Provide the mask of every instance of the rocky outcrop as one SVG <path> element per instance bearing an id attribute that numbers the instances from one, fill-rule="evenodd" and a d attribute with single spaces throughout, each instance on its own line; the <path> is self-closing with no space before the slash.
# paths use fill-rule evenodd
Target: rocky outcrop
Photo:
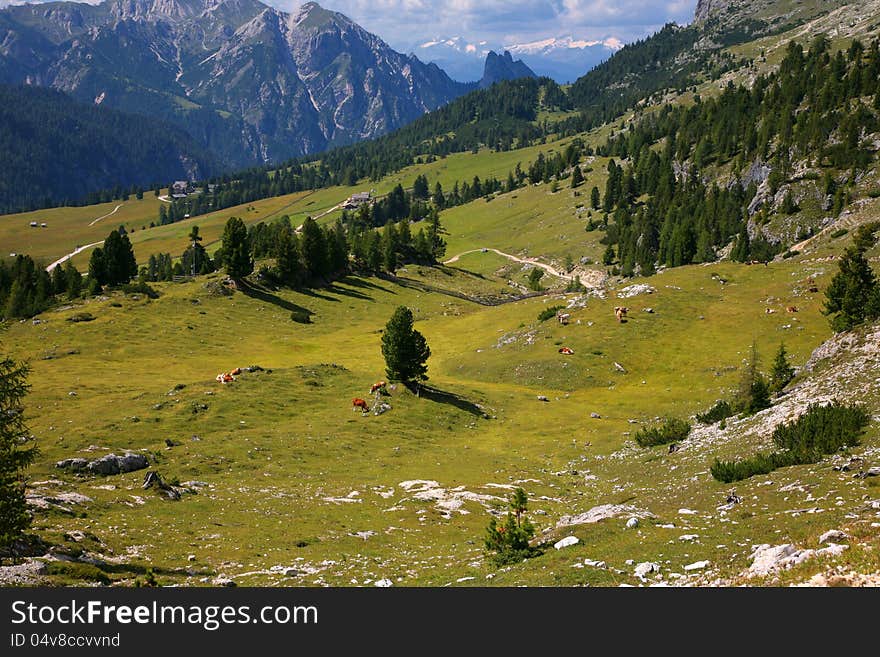
<path id="1" fill-rule="evenodd" d="M 557 523 L 556 528 L 562 528 L 572 526 L 597 523 L 603 520 L 626 515 L 632 517 L 646 519 L 656 517 L 648 511 L 630 505 L 622 504 L 606 504 L 593 507 L 589 511 L 577 515 L 561 517 Z"/>
<path id="2" fill-rule="evenodd" d="M 74 472 L 105 476 L 127 473 L 148 467 L 149 461 L 144 455 L 130 452 L 126 452 L 123 456 L 119 456 L 112 453 L 91 461 L 81 458 L 66 459 L 56 463 L 56 468 L 68 470 Z"/>
<path id="3" fill-rule="evenodd" d="M 491 50 L 486 58 L 483 76 L 479 84 L 480 88 L 486 88 L 500 81 L 517 79 L 527 77 L 533 78 L 538 76 L 521 60 L 514 60 L 509 51 L 505 51 L 500 55 Z"/>

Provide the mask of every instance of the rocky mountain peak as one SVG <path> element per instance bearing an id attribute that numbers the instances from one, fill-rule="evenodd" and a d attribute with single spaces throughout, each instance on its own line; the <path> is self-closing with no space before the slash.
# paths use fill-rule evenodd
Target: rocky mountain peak
<path id="1" fill-rule="evenodd" d="M 325 9 L 315 2 L 309 2 L 302 5 L 299 9 L 293 16 L 293 23 L 303 30 L 316 29 L 320 29 L 332 26 L 340 28 L 354 27 L 356 25 L 349 18 L 340 13 Z"/>
<path id="2" fill-rule="evenodd" d="M 514 60 L 509 51 L 505 50 L 501 55 L 493 51 L 489 52 L 486 59 L 483 78 L 480 82 L 480 87 L 485 88 L 499 81 L 515 79 L 526 77 L 537 77 L 535 73 L 521 60 Z"/>

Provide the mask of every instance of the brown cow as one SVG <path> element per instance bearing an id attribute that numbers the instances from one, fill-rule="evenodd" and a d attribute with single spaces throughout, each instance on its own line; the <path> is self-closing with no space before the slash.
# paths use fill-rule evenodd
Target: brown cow
<path id="1" fill-rule="evenodd" d="M 628 311 L 628 307 L 615 307 L 614 312 L 618 322 L 623 324 L 627 316 Z"/>
<path id="2" fill-rule="evenodd" d="M 798 307 L 794 306 L 788 306 L 785 310 L 789 313 L 795 313 L 799 312 L 799 311 Z"/>
<path id="3" fill-rule="evenodd" d="M 365 400 L 358 398 L 353 398 L 352 400 L 353 410 L 357 410 L 359 409 L 364 412 L 368 412 L 369 410 L 368 404 Z"/>
<path id="4" fill-rule="evenodd" d="M 370 389 L 370 394 L 374 394 L 378 391 L 383 390 L 387 385 L 385 381 L 381 381 L 372 385 Z"/>

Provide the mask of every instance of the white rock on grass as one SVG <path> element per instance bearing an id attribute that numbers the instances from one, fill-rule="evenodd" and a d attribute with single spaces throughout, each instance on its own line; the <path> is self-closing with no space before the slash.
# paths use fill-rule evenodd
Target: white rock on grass
<path id="1" fill-rule="evenodd" d="M 638 518 L 653 518 L 654 516 L 649 512 L 630 505 L 624 505 L 607 504 L 598 506 L 592 508 L 587 512 L 572 516 L 565 516 L 561 517 L 557 524 L 557 528 L 586 524 L 591 524 L 607 519 L 625 515 Z"/>
<path id="2" fill-rule="evenodd" d="M 748 577 L 763 576 L 781 570 L 785 570 L 815 557 L 824 556 L 839 556 L 850 546 L 832 543 L 826 547 L 818 550 L 808 549 L 797 549 L 793 544 L 784 544 L 777 546 L 772 546 L 765 544 L 757 546 L 752 553 L 752 563 L 747 572 Z"/>
<path id="3" fill-rule="evenodd" d="M 558 541 L 554 544 L 554 548 L 558 550 L 571 546 L 578 544 L 580 541 L 577 537 L 573 536 L 568 536 Z"/>
<path id="4" fill-rule="evenodd" d="M 686 508 L 682 508 L 678 510 L 678 514 L 681 515 L 696 515 L 698 512 L 694 510 Z"/>
<path id="5" fill-rule="evenodd" d="M 626 523 L 626 528 L 630 529 L 634 529 L 639 527 L 640 522 L 637 517 L 630 517 Z"/>
<path id="6" fill-rule="evenodd" d="M 833 543 L 845 540 L 849 538 L 847 534 L 840 530 L 833 529 L 826 532 L 820 536 L 819 541 L 820 544 Z"/>
<path id="7" fill-rule="evenodd" d="M 692 542 L 698 539 L 699 537 L 698 535 L 694 534 L 686 534 L 679 537 L 680 542 L 681 541 L 688 542 Z"/>
<path id="8" fill-rule="evenodd" d="M 384 578 L 375 582 L 374 586 L 381 588 L 388 588 L 393 586 L 393 582 L 390 579 Z"/>
<path id="9" fill-rule="evenodd" d="M 634 572 L 635 576 L 644 579 L 648 574 L 655 573 L 660 571 L 660 566 L 653 562 L 643 562 L 636 565 Z"/>
<path id="10" fill-rule="evenodd" d="M 710 564 L 710 562 L 706 560 L 701 560 L 703 561 L 698 561 L 685 566 L 684 567 L 684 571 L 692 571 L 701 570 L 707 568 Z"/>
<path id="11" fill-rule="evenodd" d="M 641 295 L 648 294 L 653 294 L 657 289 L 647 284 L 635 284 L 624 288 L 617 292 L 617 298 L 630 298 Z"/>
<path id="12" fill-rule="evenodd" d="M 606 561 L 586 559 L 585 558 L 584 563 L 585 566 L 593 567 L 599 569 L 606 569 Z"/>

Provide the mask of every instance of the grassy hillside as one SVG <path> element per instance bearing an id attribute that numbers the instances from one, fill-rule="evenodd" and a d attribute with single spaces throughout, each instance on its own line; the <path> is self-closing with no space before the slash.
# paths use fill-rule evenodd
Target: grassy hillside
<path id="1" fill-rule="evenodd" d="M 27 415 L 42 452 L 29 473 L 29 493 L 38 507 L 33 529 L 61 554 L 93 559 L 98 571 L 76 563 L 55 565 L 45 581 L 63 584 L 92 582 L 98 577 L 129 586 L 152 569 L 160 584 L 209 585 L 228 577 L 240 585 L 372 585 L 385 578 L 397 585 L 502 585 L 783 584 L 808 582 L 816 574 L 841 584 L 853 573 L 878 573 L 880 478 L 852 476 L 880 465 L 880 433 L 873 422 L 857 447 L 810 465 L 795 466 L 726 486 L 708 472 L 714 458 L 739 458 L 768 448 L 774 426 L 797 417 L 812 402 L 834 399 L 865 404 L 872 417 L 880 414 L 880 329 L 874 325 L 834 337 L 822 311 L 827 287 L 855 227 L 880 218 L 875 166 L 852 187 L 853 202 L 791 256 L 758 266 L 721 261 L 667 269 L 647 278 L 606 277 L 600 231 L 586 231 L 591 187 L 605 188 L 608 158 L 590 157 L 581 162 L 585 181 L 574 191 L 569 179 L 525 187 L 443 211 L 448 264 L 434 267 L 407 265 L 391 277 L 349 277 L 310 292 L 251 288 L 225 295 L 219 273 L 184 283 L 156 283 L 159 299 L 117 292 L 50 310 L 33 321 L 10 323 L 2 348 L 33 367 Z M 2 247 L 52 260 L 125 224 L 140 263 L 157 251 L 179 255 L 194 222 L 212 251 L 229 216 L 241 216 L 248 225 L 287 215 L 297 224 L 310 215 L 330 223 L 349 194 L 370 189 L 381 195 L 421 174 L 447 188 L 458 181 L 497 176 L 567 146 L 572 136 L 516 151 L 460 153 L 404 169 L 379 181 L 266 199 L 167 226 L 141 230 L 158 214 L 159 199 L 126 202 L 114 215 L 87 225 L 117 205 L 0 217 Z M 399 385 L 389 392 L 390 411 L 378 416 L 351 411 L 352 400 L 386 377 L 380 347 L 382 327 L 398 305 L 410 307 L 432 350 L 427 386 L 418 397 Z M 765 372 L 783 341 L 799 374 L 770 409 L 706 427 L 693 417 L 737 390 L 753 341 Z M 488 521 L 506 511 L 506 498 L 515 487 L 525 488 L 544 553 L 521 563 L 496 568 L 482 547 Z M 142 452 L 165 480 L 185 490 L 178 502 L 141 488 L 144 471 L 105 477 L 75 475 L 54 466 L 58 460 L 130 451 Z M 586 293 L 561 293 L 563 278 L 544 277 L 554 292 L 506 303 L 531 266 L 503 254 L 562 268 L 568 259 L 595 278 Z M 842 547 L 779 571 L 747 578 L 756 545 L 820 549 L 819 537 L 832 528 L 846 532 Z M 694 430 L 676 449 L 637 447 L 634 434 L 668 416 L 690 419 Z M 579 138 L 595 149 L 635 117 L 629 115 Z M 214 380 L 218 373 L 254 365 L 262 367 L 225 386 Z M 557 305 L 568 308 L 570 324 L 538 320 L 539 313 Z M 600 522 L 570 525 L 571 517 L 596 509 L 615 512 Z M 805 203 L 803 211 L 820 227 L 825 213 Z M 636 565 L 650 561 L 660 569 L 639 578 Z M 580 542 L 556 551 L 553 542 L 572 535 Z M 617 322 L 614 308 L 629 306 L 628 322 Z M 48 222 L 47 229 L 26 228 L 31 220 Z M 708 97 L 718 86 L 714 82 L 697 90 Z M 646 292 L 629 297 L 633 285 L 650 286 Z M 692 92 L 669 100 L 690 105 Z M 84 270 L 88 250 L 74 260 Z M 92 321 L 70 321 L 85 312 Z M 880 261 L 880 247 L 867 254 Z"/>
<path id="2" fill-rule="evenodd" d="M 539 310 L 575 297 L 545 298 L 492 308 L 403 288 L 379 279 L 347 279 L 316 295 L 277 292 L 261 298 L 212 296 L 202 282 L 162 286 L 159 300 L 120 296 L 42 315 L 40 324 L 17 324 L 4 339 L 16 356 L 32 361 L 31 424 L 43 452 L 30 477 L 37 492 L 77 490 L 91 501 L 38 515 L 38 532 L 68 546 L 64 532 L 87 531 L 86 547 L 118 565 L 106 568 L 114 578 L 132 578 L 153 563 L 161 581 L 200 584 L 222 574 L 242 584 L 363 584 L 386 576 L 401 584 L 493 583 L 514 584 L 638 583 L 624 560 L 663 560 L 663 573 L 708 558 L 712 577 L 732 577 L 749 564 L 742 545 L 787 540 L 811 545 L 822 532 L 837 525 L 859 526 L 871 481 L 829 477 L 827 464 L 790 468 L 736 487 L 745 502 L 724 521 L 716 509 L 729 488 L 710 479 L 707 468 L 715 453 L 740 452 L 762 438 L 731 434 L 722 442 L 690 446 L 679 454 L 633 448 L 631 433 L 660 415 L 690 416 L 731 391 L 752 338 L 766 360 L 782 339 L 799 366 L 829 333 L 818 295 L 803 295 L 801 282 L 812 275 L 823 286 L 832 270 L 825 258 L 840 247 L 830 243 L 804 259 L 762 267 L 728 264 L 679 268 L 648 280 L 657 292 L 628 300 L 632 321 L 622 325 L 613 318 L 614 294 L 574 311 L 572 326 L 535 322 Z M 400 302 L 412 307 L 432 349 L 430 392 L 418 399 L 398 387 L 389 400 L 394 409 L 378 418 L 350 412 L 350 401 L 383 376 L 378 330 Z M 575 534 L 583 543 L 498 572 L 482 557 L 481 540 L 488 514 L 515 484 L 527 488 L 537 523 L 550 536 Z M 167 480 L 206 482 L 197 493 L 171 503 L 140 489 L 141 472 L 100 479 L 74 477 L 52 467 L 56 459 L 142 449 Z M 552 529 L 560 518 L 605 503 L 626 503 L 657 515 L 635 531 L 624 529 L 624 518 L 562 531 Z M 255 363 L 267 369 L 224 387 L 212 380 L 217 372 Z M 822 516 L 790 513 L 833 489 L 841 504 L 823 504 Z M 876 534 L 866 534 L 844 559 L 857 564 Z M 288 317 L 294 306 L 314 312 L 311 325 L 294 324 Z M 585 558 L 607 561 L 609 570 L 571 567 Z M 434 491 L 418 496 L 411 480 L 437 481 Z M 872 427 L 861 451 L 868 457 L 877 446 L 877 433 Z M 64 321 L 82 310 L 97 317 L 87 324 Z M 565 358 L 556 353 L 560 343 L 573 347 L 576 355 Z M 861 394 L 873 409 L 878 404 L 871 387 Z M 696 533 L 695 544 L 678 540 L 679 535 Z M 793 302 L 800 307 L 796 317 L 783 312 Z"/>

